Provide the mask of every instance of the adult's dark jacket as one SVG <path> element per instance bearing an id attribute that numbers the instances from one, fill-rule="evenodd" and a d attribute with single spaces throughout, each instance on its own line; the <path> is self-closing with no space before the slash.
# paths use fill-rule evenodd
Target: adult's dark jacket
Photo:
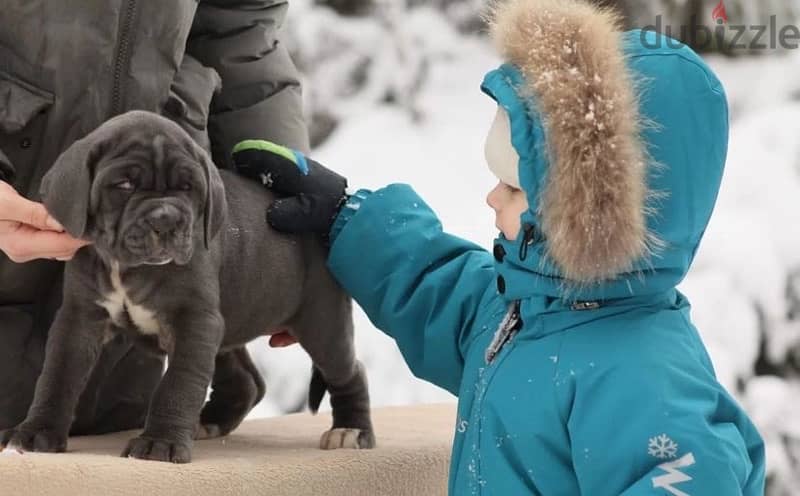
<path id="1" fill-rule="evenodd" d="M 210 149 L 218 167 L 229 166 L 229 151 L 236 142 L 256 135 L 303 150 L 309 147 L 302 116 L 300 88 L 295 67 L 276 34 L 287 12 L 286 0 L 3 0 L 0 10 L 0 176 L 29 199 L 38 200 L 39 181 L 62 151 L 112 116 L 134 108 L 155 111 L 175 119 Z M 61 298 L 62 263 L 42 260 L 17 265 L 0 252 L 0 429 L 14 426 L 25 417 L 42 364 L 47 331 Z M 158 361 L 118 341 L 107 346 L 78 409 L 74 433 L 104 432 L 141 426 L 148 401 L 161 372 Z"/>

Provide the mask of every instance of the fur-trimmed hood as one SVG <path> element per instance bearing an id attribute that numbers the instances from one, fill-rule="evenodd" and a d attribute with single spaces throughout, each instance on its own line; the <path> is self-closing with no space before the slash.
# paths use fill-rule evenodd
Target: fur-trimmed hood
<path id="1" fill-rule="evenodd" d="M 562 295 L 566 285 L 577 297 L 623 295 L 611 287 L 620 283 L 633 293 L 632 279 L 644 284 L 648 271 L 657 270 L 679 250 L 682 263 L 671 279 L 675 284 L 684 276 L 712 210 L 719 186 L 727 148 L 728 119 L 725 95 L 715 75 L 691 49 L 655 33 L 638 31 L 621 32 L 619 20 L 614 13 L 577 0 L 509 0 L 493 5 L 489 18 L 492 38 L 506 64 L 487 75 L 481 88 L 509 113 L 512 143 L 519 156 L 519 180 L 528 197 L 531 210 L 522 219 L 529 230 L 515 241 L 498 240 L 517 252 L 511 261 L 552 280 Z"/>

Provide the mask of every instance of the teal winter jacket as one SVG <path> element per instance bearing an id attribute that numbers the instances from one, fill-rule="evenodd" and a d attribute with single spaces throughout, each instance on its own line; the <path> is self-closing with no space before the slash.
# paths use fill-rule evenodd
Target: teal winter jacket
<path id="1" fill-rule="evenodd" d="M 762 496 L 764 489 L 764 442 L 743 410 L 716 379 L 710 358 L 690 317 L 690 303 L 675 287 L 686 275 L 714 207 L 727 151 L 728 117 L 724 89 L 709 67 L 687 47 L 664 46 L 666 39 L 649 32 L 629 31 L 622 37 L 627 66 L 641 83 L 640 113 L 656 124 L 643 130 L 651 160 L 661 165 L 648 170 L 649 189 L 665 193 L 657 198 L 657 214 L 648 217 L 648 228 L 662 240 L 663 248 L 629 272 L 607 282 L 567 289 L 558 268 L 547 258 L 547 237 L 520 235 L 512 242 L 499 235 L 491 252 L 444 232 L 435 214 L 409 186 L 396 184 L 373 192 L 363 190 L 352 196 L 335 221 L 329 265 L 338 280 L 350 292 L 376 326 L 394 338 L 414 374 L 459 396 L 449 486 L 452 495 L 621 495 Z M 519 173 L 531 207 L 522 217 L 523 227 L 539 226 L 538 195 L 547 158 L 535 152 L 544 134 L 529 101 L 518 94 L 523 75 L 513 64 L 506 64 L 487 75 L 481 88 L 510 115 L 512 142 L 520 156 Z"/>

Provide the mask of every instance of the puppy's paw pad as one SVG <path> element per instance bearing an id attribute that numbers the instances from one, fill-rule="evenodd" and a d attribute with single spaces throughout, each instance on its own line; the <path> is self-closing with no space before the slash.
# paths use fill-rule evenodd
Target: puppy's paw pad
<path id="1" fill-rule="evenodd" d="M 353 428 L 334 428 L 324 433 L 320 440 L 320 448 L 325 450 L 338 449 L 368 449 L 374 447 L 374 437 L 370 431 Z"/>
<path id="2" fill-rule="evenodd" d="M 191 450 L 190 446 L 184 443 L 174 442 L 143 437 L 139 437 L 130 440 L 127 445 L 121 456 L 129 458 L 176 463 L 189 463 L 191 460 Z"/>

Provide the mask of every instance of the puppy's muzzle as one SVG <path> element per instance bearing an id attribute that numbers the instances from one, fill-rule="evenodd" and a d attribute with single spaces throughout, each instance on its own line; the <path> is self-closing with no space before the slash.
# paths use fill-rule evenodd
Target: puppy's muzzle
<path id="1" fill-rule="evenodd" d="M 148 213 L 144 218 L 144 222 L 160 240 L 172 236 L 185 227 L 181 213 L 175 206 L 167 204 L 157 207 Z"/>
<path id="2" fill-rule="evenodd" d="M 135 223 L 128 229 L 124 239 L 124 244 L 127 251 L 142 263 L 158 265 L 173 262 L 184 265 L 192 256 L 192 236 L 191 221 L 187 213 L 182 211 L 178 206 L 168 203 L 160 202 L 148 210 L 138 213 Z"/>

